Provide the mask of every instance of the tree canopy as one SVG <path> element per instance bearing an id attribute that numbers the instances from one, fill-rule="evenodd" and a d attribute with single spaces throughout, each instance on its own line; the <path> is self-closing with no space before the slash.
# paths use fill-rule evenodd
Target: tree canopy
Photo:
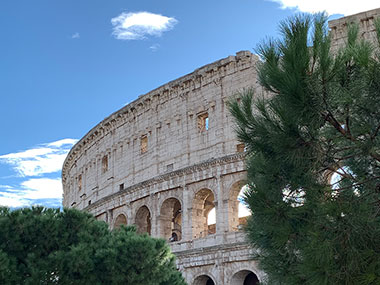
<path id="1" fill-rule="evenodd" d="M 346 44 L 336 51 L 332 51 L 325 14 L 299 15 L 280 23 L 281 38 L 274 40 L 269 40 L 260 45 L 257 50 L 261 60 L 258 70 L 259 80 L 267 93 L 254 95 L 251 89 L 242 93 L 241 100 L 230 103 L 230 110 L 235 118 L 238 137 L 247 146 L 247 178 L 250 186 L 245 199 L 252 213 L 247 226 L 250 241 L 258 250 L 256 256 L 262 268 L 268 275 L 268 284 L 380 284 L 380 56 L 379 52 L 380 30 L 380 20 L 375 21 L 377 37 L 372 43 L 358 38 L 358 25 L 349 25 Z"/>
<path id="2" fill-rule="evenodd" d="M 180 272 L 176 270 L 174 259 L 165 240 L 152 238 L 145 234 L 137 234 L 133 227 L 122 227 L 116 230 L 110 231 L 106 223 L 98 221 L 89 214 L 72 209 L 63 210 L 35 207 L 10 211 L 8 208 L 0 208 L 0 284 L 129 284 L 133 285 L 140 284 L 175 284 L 180 285 L 185 284 Z"/>

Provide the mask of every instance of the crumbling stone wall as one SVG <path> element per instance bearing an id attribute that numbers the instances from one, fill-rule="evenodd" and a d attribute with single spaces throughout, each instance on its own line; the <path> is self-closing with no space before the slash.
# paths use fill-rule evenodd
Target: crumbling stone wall
<path id="1" fill-rule="evenodd" d="M 349 24 L 355 23 L 359 25 L 359 37 L 368 41 L 377 42 L 374 21 L 380 17 L 380 9 L 371 10 L 335 20 L 329 21 L 329 27 L 331 36 L 332 46 L 332 50 L 338 50 L 339 46 L 344 45 L 347 39 L 347 28 Z"/>
<path id="2" fill-rule="evenodd" d="M 245 88 L 253 88 L 262 96 L 262 88 L 258 85 L 256 73 L 257 57 L 246 50 L 200 68 L 190 74 L 173 81 L 150 92 L 108 117 L 95 127 L 73 147 L 64 164 L 62 175 L 64 190 L 64 206 L 87 210 L 113 227 L 118 227 L 122 224 L 135 224 L 139 232 L 147 232 L 153 236 L 166 238 L 177 256 L 178 266 L 189 284 L 211 284 L 210 278 L 215 284 L 231 284 L 229 278 L 240 272 L 236 280 L 244 280 L 246 274 L 252 273 L 260 279 L 263 275 L 249 256 L 251 250 L 244 240 L 244 235 L 238 228 L 237 196 L 245 180 L 244 147 L 236 140 L 232 118 L 225 103 Z M 211 225 L 207 214 L 214 209 L 216 213 L 216 222 Z"/>
<path id="3" fill-rule="evenodd" d="M 135 224 L 140 232 L 147 232 L 153 236 L 167 239 L 177 257 L 177 264 L 189 284 L 199 285 L 220 284 L 257 284 L 265 278 L 265 274 L 257 268 L 257 264 L 251 257 L 254 250 L 247 244 L 240 225 L 244 219 L 239 219 L 237 198 L 245 179 L 244 146 L 236 140 L 232 118 L 225 103 L 245 88 L 254 88 L 257 95 L 266 95 L 257 82 L 256 65 L 259 59 L 249 52 L 243 51 L 196 70 L 192 73 L 159 87 L 112 114 L 92 129 L 73 147 L 65 161 L 62 172 L 64 195 L 63 205 L 88 211 L 114 228 L 124 224 Z M 330 22 L 333 50 L 346 40 L 345 32 L 348 22 L 359 21 L 361 37 L 374 40 L 373 19 L 380 16 L 380 8 Z M 216 213 L 216 224 L 209 224 L 208 214 L 214 208 Z"/>

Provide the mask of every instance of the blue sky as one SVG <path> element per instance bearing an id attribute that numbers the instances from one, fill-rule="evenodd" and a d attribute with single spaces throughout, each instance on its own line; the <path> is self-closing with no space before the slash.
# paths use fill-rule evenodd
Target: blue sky
<path id="1" fill-rule="evenodd" d="M 356 1 L 350 5 L 345 1 L 270 0 L 222 0 L 190 1 L 74 0 L 1 0 L 0 5 L 0 23 L 2 38 L 0 46 L 0 80 L 1 108 L 0 117 L 2 137 L 0 141 L 0 205 L 18 207 L 39 204 L 50 206 L 60 206 L 62 193 L 60 171 L 65 156 L 73 144 L 104 118 L 139 96 L 165 83 L 188 73 L 199 67 L 242 50 L 254 51 L 255 46 L 266 37 L 278 35 L 278 22 L 299 11 L 308 12 L 326 10 L 335 17 L 356 13 L 380 6 L 373 1 Z"/>

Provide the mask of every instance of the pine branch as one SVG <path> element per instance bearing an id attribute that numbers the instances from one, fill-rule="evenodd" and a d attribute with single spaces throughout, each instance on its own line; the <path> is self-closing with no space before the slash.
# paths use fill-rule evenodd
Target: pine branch
<path id="1" fill-rule="evenodd" d="M 328 110 L 327 109 L 327 114 L 322 114 L 323 118 L 328 122 L 340 133 L 345 137 L 350 140 L 354 142 L 356 141 L 355 138 L 353 138 L 351 134 L 348 134 L 344 128 L 342 126 L 335 118 L 332 113 Z"/>
<path id="2" fill-rule="evenodd" d="M 337 131 L 343 135 L 343 137 L 344 137 L 353 142 L 356 143 L 358 142 L 352 135 L 347 132 L 335 118 L 329 110 L 328 109 L 327 114 L 322 114 L 323 118 L 333 126 Z M 380 162 L 380 155 L 374 151 L 370 151 L 368 154 L 373 158 L 378 161 Z"/>
<path id="3" fill-rule="evenodd" d="M 338 188 L 333 190 L 339 191 L 344 190 L 351 189 L 360 185 L 361 185 L 365 184 L 369 182 L 380 178 L 380 176 L 378 176 L 368 179 L 365 180 L 351 185 L 349 186 Z"/>
<path id="4" fill-rule="evenodd" d="M 374 133 L 371 137 L 372 142 L 373 141 L 379 132 L 380 130 L 380 124 L 379 124 Z"/>
<path id="5" fill-rule="evenodd" d="M 346 110 L 346 114 L 347 112 L 345 125 L 347 130 L 347 134 L 350 136 L 352 136 L 351 133 L 350 128 L 350 124 L 349 126 L 350 122 L 349 113 L 349 108 L 347 105 Z"/>
<path id="6" fill-rule="evenodd" d="M 359 153 L 355 153 L 357 154 L 354 154 L 342 157 L 331 157 L 338 162 L 339 162 L 355 157 L 361 154 Z"/>
<path id="7" fill-rule="evenodd" d="M 343 170 L 345 169 L 342 168 L 338 168 L 340 169 L 344 172 L 337 171 L 339 170 L 334 168 L 328 167 L 327 170 L 329 170 L 343 177 L 348 179 L 352 179 L 356 181 L 356 179 L 350 174 Z"/>

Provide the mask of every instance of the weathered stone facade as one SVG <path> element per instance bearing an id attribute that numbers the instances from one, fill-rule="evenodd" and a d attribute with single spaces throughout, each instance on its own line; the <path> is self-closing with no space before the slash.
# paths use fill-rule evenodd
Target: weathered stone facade
<path id="1" fill-rule="evenodd" d="M 206 284 L 209 277 L 217 284 L 243 284 L 238 282 L 251 272 L 261 279 L 263 275 L 250 257 L 251 250 L 244 240 L 244 234 L 238 230 L 239 220 L 237 215 L 239 191 L 245 178 L 244 148 L 235 138 L 233 120 L 226 107 L 226 102 L 245 88 L 255 88 L 258 95 L 263 93 L 257 82 L 255 68 L 258 58 L 249 52 L 244 51 L 198 69 L 192 73 L 169 83 L 143 96 L 105 119 L 76 144 L 66 159 L 63 170 L 64 206 L 87 210 L 113 227 L 123 224 L 136 224 L 139 232 L 148 232 L 153 236 L 174 240 L 170 244 L 177 257 L 177 263 L 189 284 Z M 216 208 L 216 225 L 208 225 L 207 217 L 212 208 Z"/>
<path id="2" fill-rule="evenodd" d="M 83 209 L 92 213 L 99 219 L 109 223 L 110 227 L 117 227 L 123 224 L 135 224 L 140 232 L 147 232 L 153 236 L 167 239 L 177 257 L 177 264 L 189 284 L 258 284 L 266 275 L 258 269 L 256 261 L 251 259 L 252 250 L 245 241 L 245 236 L 239 226 L 242 221 L 238 216 L 238 195 L 245 179 L 244 148 L 235 138 L 233 119 L 225 103 L 245 88 L 254 88 L 257 95 L 265 95 L 257 81 L 256 66 L 259 58 L 249 52 L 243 51 L 200 68 L 189 74 L 149 92 L 102 121 L 80 140 L 70 152 L 64 164 L 62 175 L 64 191 L 63 206 Z M 333 44 L 337 47 L 344 38 L 342 34 L 347 21 L 360 19 L 362 35 L 373 37 L 373 17 L 380 15 L 380 9 L 330 22 Z M 208 214 L 214 207 L 216 211 L 216 224 L 208 223 Z"/>
<path id="3" fill-rule="evenodd" d="M 332 49 L 337 50 L 339 46 L 343 46 L 347 38 L 347 28 L 350 23 L 355 23 L 359 25 L 359 34 L 360 38 L 373 42 L 377 42 L 374 22 L 380 15 L 380 8 L 372 10 L 345 17 L 335 20 L 330 21 L 328 26 L 329 26 L 331 36 L 332 44 Z"/>

